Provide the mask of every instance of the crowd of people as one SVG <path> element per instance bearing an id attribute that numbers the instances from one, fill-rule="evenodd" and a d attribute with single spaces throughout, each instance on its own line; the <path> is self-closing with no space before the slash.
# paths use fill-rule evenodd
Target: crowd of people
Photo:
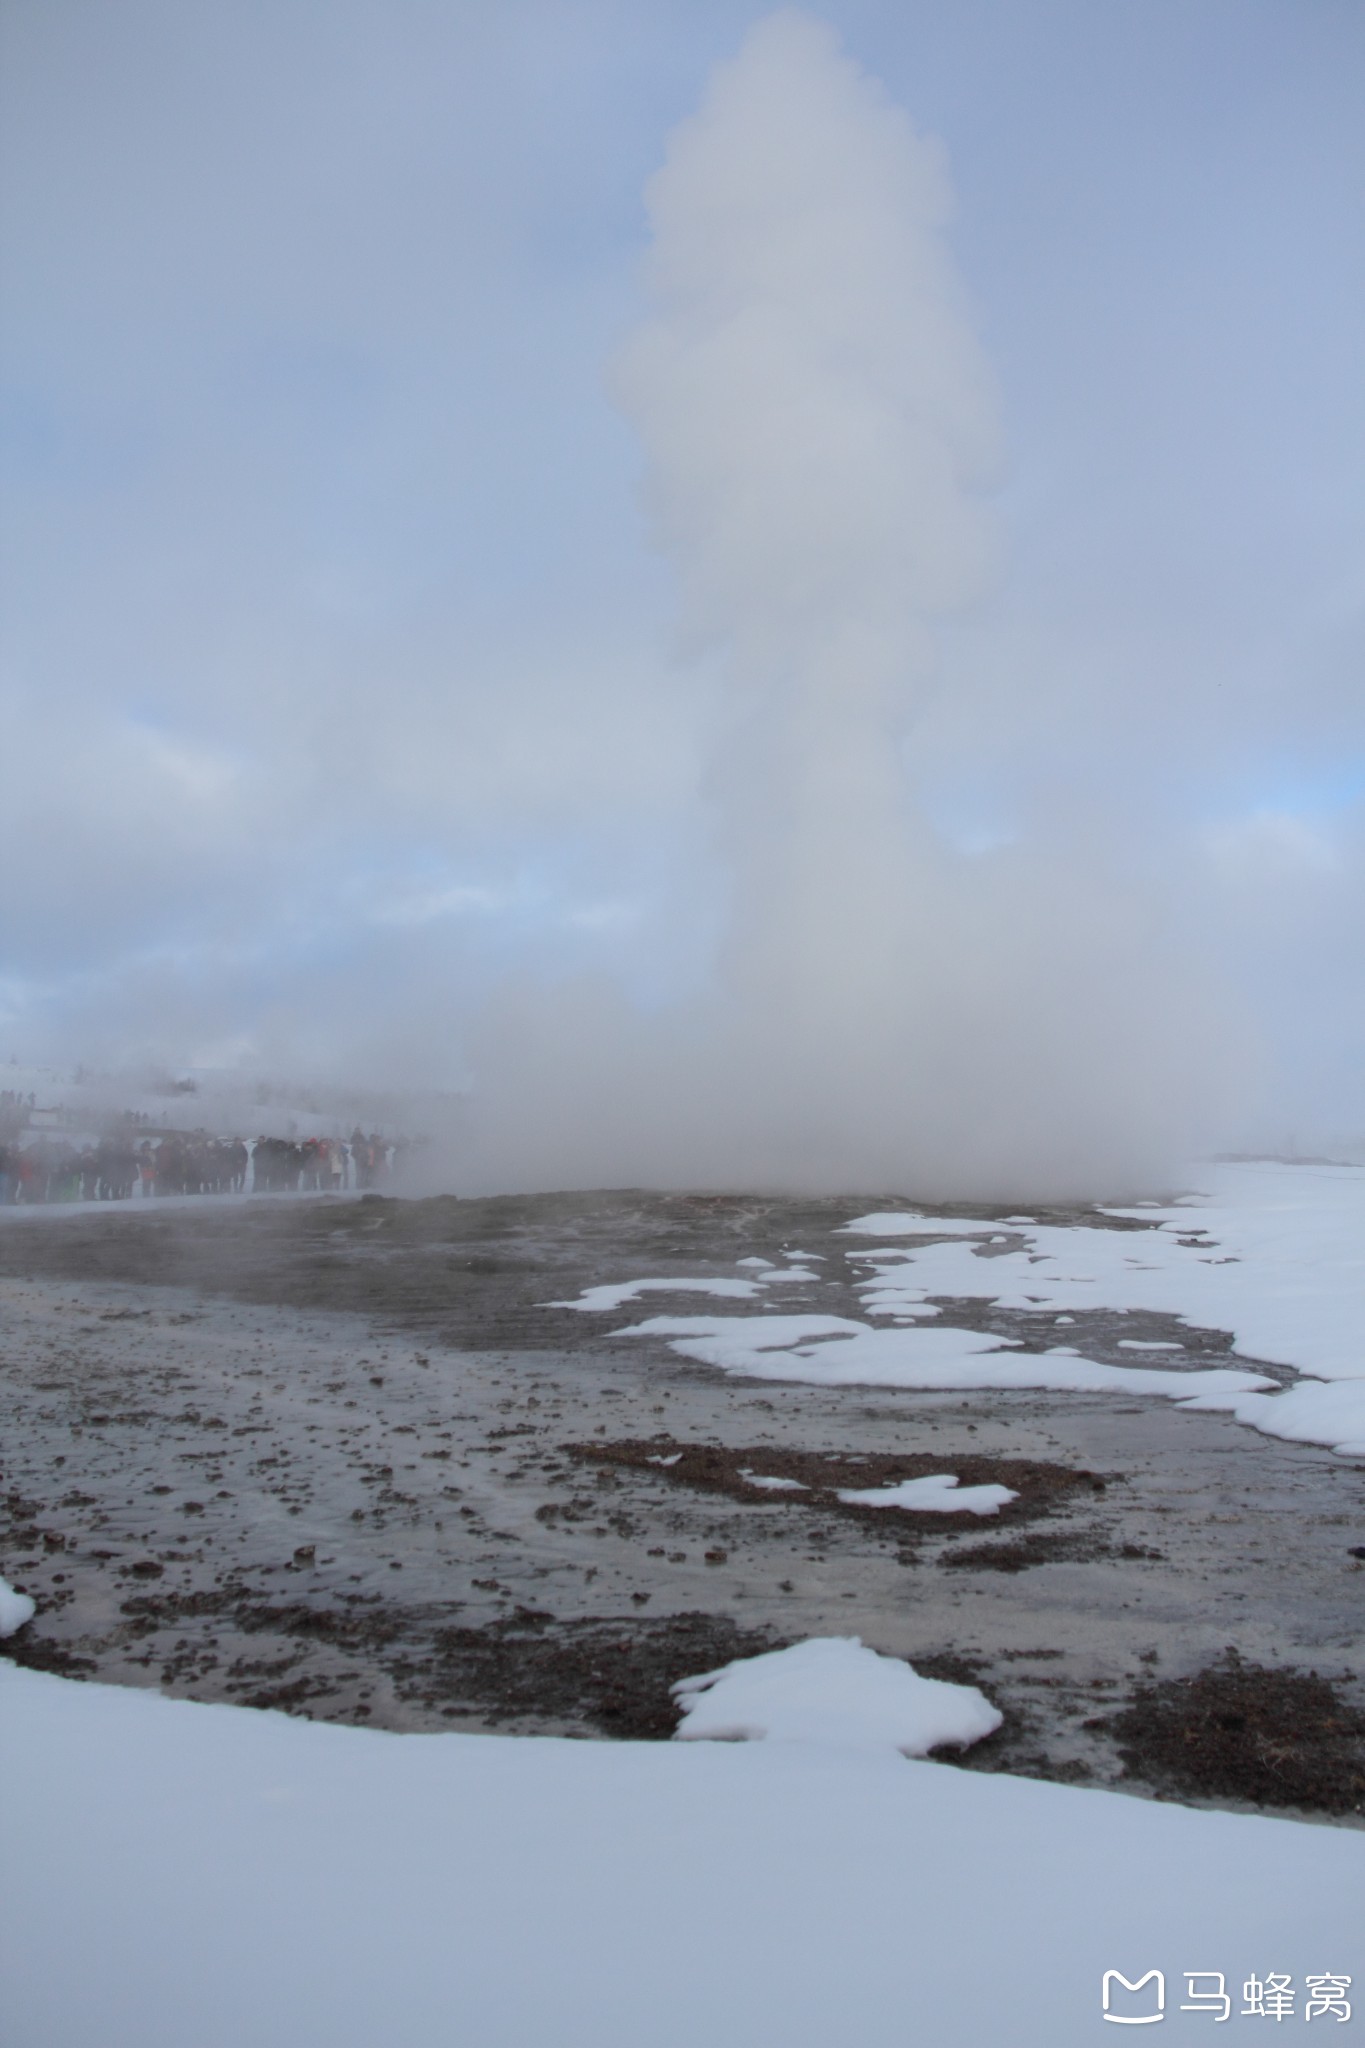
<path id="1" fill-rule="evenodd" d="M 315 1137 L 299 1140 L 261 1136 L 252 1141 L 176 1131 L 138 1141 L 129 1127 L 84 1144 L 45 1133 L 34 1136 L 0 1130 L 0 1204 L 34 1204 L 212 1194 L 327 1192 L 373 1189 L 389 1177 L 397 1150 L 392 1141 L 357 1128 L 348 1140 Z"/>
<path id="2" fill-rule="evenodd" d="M 367 1135 L 357 1128 L 348 1140 L 311 1138 L 300 1141 L 262 1137 L 256 1140 L 252 1151 L 254 1191 L 272 1192 L 344 1192 L 347 1188 L 372 1189 L 387 1176 L 396 1148 L 376 1133 Z"/>

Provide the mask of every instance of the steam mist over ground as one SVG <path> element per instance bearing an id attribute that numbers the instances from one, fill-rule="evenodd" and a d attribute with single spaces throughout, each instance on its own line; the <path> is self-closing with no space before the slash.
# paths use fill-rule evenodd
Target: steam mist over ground
<path id="1" fill-rule="evenodd" d="M 1159 1177 L 1218 1128 L 1241 1045 L 1193 966 L 1159 935 L 1158 905 L 1048 849 L 972 858 L 939 846 L 912 804 L 902 747 L 913 760 L 916 712 L 937 686 L 934 623 L 978 596 L 990 572 L 992 536 L 985 495 L 999 468 L 998 400 L 944 239 L 951 203 L 943 158 L 814 20 L 787 11 L 763 21 L 712 79 L 700 112 L 677 130 L 647 196 L 654 239 L 646 278 L 652 316 L 622 352 L 616 386 L 647 451 L 649 507 L 683 587 L 689 641 L 718 648 L 730 709 L 708 780 L 731 894 L 715 989 L 701 1002 L 642 1020 L 600 983 L 501 1003 L 475 1054 L 473 1174 L 478 1184 L 933 1188 L 946 1195 L 1081 1194 Z"/>
<path id="2" fill-rule="evenodd" d="M 198 1073 L 218 1103 L 405 1101 L 393 1123 L 431 1132 L 428 1184 L 464 1192 L 629 1185 L 876 1192 L 1025 1201 L 1162 1188 L 1201 1149 L 1359 1145 L 1365 1133 L 1365 691 L 1361 685 L 1359 340 L 1365 320 L 1347 193 L 1358 190 L 1361 24 L 1271 0 L 1231 28 L 1222 0 L 1158 0 L 1139 20 L 1077 0 L 967 0 L 950 10 L 831 0 L 831 22 L 719 0 L 463 7 L 347 0 L 251 13 L 146 0 L 67 17 L 22 0 L 6 14 L 0 227 L 9 301 L 1 412 L 11 573 L 0 684 L 0 1071 L 97 1069 L 113 1104 L 130 1075 Z"/>

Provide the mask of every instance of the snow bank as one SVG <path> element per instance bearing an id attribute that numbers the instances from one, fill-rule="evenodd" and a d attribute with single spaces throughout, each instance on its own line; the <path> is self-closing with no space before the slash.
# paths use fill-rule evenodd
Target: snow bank
<path id="1" fill-rule="evenodd" d="M 36 1604 L 32 1597 L 18 1592 L 2 1577 L 0 1577 L 0 1638 L 9 1637 L 31 1620 L 36 1611 Z"/>
<path id="2" fill-rule="evenodd" d="M 931 1217 L 917 1211 L 869 1213 L 841 1227 L 844 1237 L 916 1240 L 859 1246 L 847 1254 L 866 1273 L 857 1290 L 868 1321 L 830 1316 L 654 1317 L 616 1334 L 667 1336 L 679 1354 L 734 1374 L 831 1386 L 863 1384 L 923 1389 L 1029 1389 L 1166 1398 L 1191 1409 L 1220 1409 L 1268 1434 L 1331 1446 L 1347 1456 L 1365 1456 L 1365 1168 L 1237 1164 L 1207 1169 L 1205 1194 L 1108 1214 L 1150 1225 L 1140 1233 L 1095 1225 L 1044 1225 L 1023 1217 L 1009 1219 L 1015 1246 L 991 1222 Z M 1007 1340 L 945 1324 L 937 1302 L 957 1297 L 1071 1321 L 1075 1311 L 1151 1312 L 1177 1317 L 1194 1327 L 1231 1331 L 1242 1355 L 1295 1367 L 1310 1378 L 1282 1393 L 1266 1375 L 1237 1368 L 1179 1371 L 1109 1365 L 1060 1347 L 1041 1355 L 1010 1356 Z M 1175 1340 L 1131 1338 L 1119 1346 L 1132 1353 L 1180 1353 Z M 595 1289 L 576 1306 L 616 1306 L 626 1291 Z M 775 1275 L 767 1274 L 739 1287 L 767 1286 Z M 718 1293 L 726 1283 L 696 1282 Z"/>
<path id="3" fill-rule="evenodd" d="M 916 1300 L 922 1293 L 986 1299 L 1017 1308 L 1148 1310 L 1178 1315 L 1195 1326 L 1232 1330 L 1242 1355 L 1291 1366 L 1324 1379 L 1365 1375 L 1365 1169 L 1361 1168 L 1236 1164 L 1201 1169 L 1200 1180 L 1207 1192 L 1165 1208 L 1150 1206 L 1104 1213 L 1156 1226 L 1138 1233 L 1093 1226 L 1020 1225 L 1023 1247 L 983 1259 L 968 1240 L 989 1241 L 995 1225 L 880 1213 L 853 1219 L 844 1233 L 865 1236 L 930 1235 L 936 1242 L 853 1253 L 874 1262 L 883 1287 L 895 1268 Z"/>
<path id="4" fill-rule="evenodd" d="M 652 1317 L 614 1333 L 619 1336 L 663 1335 L 678 1354 L 738 1375 L 827 1386 L 882 1385 L 931 1390 L 958 1389 L 1044 1390 L 1158 1396 L 1189 1406 L 1234 1410 L 1242 1397 L 1276 1385 L 1264 1375 L 1228 1368 L 1184 1372 L 1112 1365 L 1090 1360 L 1063 1346 L 1038 1354 L 1014 1352 L 994 1335 L 947 1326 L 881 1329 L 844 1318 L 751 1315 L 744 1317 Z"/>
<path id="5" fill-rule="evenodd" d="M 1017 1492 L 1000 1484 L 985 1484 L 961 1488 L 956 1474 L 929 1475 L 877 1488 L 839 1492 L 838 1499 L 846 1504 L 905 1509 L 921 1512 L 968 1513 L 980 1516 L 998 1514 L 1000 1507 L 1017 1498 Z"/>
<path id="6" fill-rule="evenodd" d="M 853 1638 L 815 1638 L 782 1650 L 733 1662 L 716 1671 L 680 1681 L 671 1688 L 684 1713 L 675 1740 L 771 1740 L 891 1748 L 907 1756 L 924 1756 L 941 1744 L 968 1746 L 999 1728 L 1003 1715 L 975 1688 L 923 1678 L 905 1661 L 880 1655 Z"/>
<path id="7" fill-rule="evenodd" d="M 1209 2015 L 1178 2012 L 1185 1969 L 1225 1971 L 1231 1988 L 1258 1972 L 1360 1971 L 1359 1902 L 1365 1887 L 1365 1837 L 1354 1831 L 1212 1812 L 904 1760 L 889 1750 L 782 1741 L 631 1744 L 464 1735 L 392 1736 L 55 1678 L 0 1663 L 0 1744 L 8 1761 L 0 1870 L 0 1952 L 6 2037 L 14 2048 L 362 2048 L 579 2048 L 826 2048 L 829 2041 L 934 2043 L 934 2048 L 1085 2048 L 1101 2039 L 1101 1975 L 1167 1972 L 1167 2041 L 1203 2041 Z"/>
<path id="8" fill-rule="evenodd" d="M 1238 1421 L 1286 1440 L 1328 1445 L 1344 1456 L 1365 1458 L 1365 1379 L 1325 1382 L 1307 1379 L 1273 1395 L 1250 1393 L 1231 1401 L 1193 1399 L 1183 1405 L 1195 1409 L 1207 1406 L 1227 1407 Z"/>
<path id="9" fill-rule="evenodd" d="M 850 1255 L 871 1265 L 873 1277 L 859 1290 L 870 1313 L 895 1318 L 923 1315 L 925 1295 L 974 1298 L 1017 1309 L 1154 1311 L 1178 1316 L 1194 1327 L 1230 1330 L 1242 1355 L 1295 1367 L 1331 1387 L 1306 1384 L 1231 1405 L 1237 1418 L 1269 1434 L 1328 1445 L 1347 1455 L 1361 1455 L 1365 1440 L 1365 1169 L 1265 1163 L 1225 1164 L 1201 1170 L 1204 1192 L 1164 1208 L 1153 1204 L 1105 1213 L 1155 1226 L 1138 1234 L 1090 1226 L 1021 1225 L 1023 1247 L 984 1259 L 968 1239 L 990 1240 L 994 1226 L 883 1211 L 852 1220 L 844 1232 L 857 1236 L 933 1236 L 934 1242 L 907 1247 L 888 1245 Z M 1226 1406 L 1215 1389 L 1191 1389 L 1190 1407 Z"/>

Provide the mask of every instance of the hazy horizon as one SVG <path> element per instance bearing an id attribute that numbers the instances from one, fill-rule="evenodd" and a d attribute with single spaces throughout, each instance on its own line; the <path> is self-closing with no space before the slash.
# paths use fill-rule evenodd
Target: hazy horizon
<path id="1" fill-rule="evenodd" d="M 4 516 L 9 560 L 0 696 L 0 1062 L 189 1070 L 467 1099 L 451 1185 L 789 1187 L 1013 1198 L 1159 1185 L 1193 1153 L 1300 1140 L 1312 1150 L 1365 1133 L 1365 738 L 1359 124 L 1365 21 L 1346 6 L 1160 0 L 1137 21 L 1066 0 L 927 8 L 547 5 L 175 9 L 164 0 L 52 10 L 17 0 L 3 21 Z"/>

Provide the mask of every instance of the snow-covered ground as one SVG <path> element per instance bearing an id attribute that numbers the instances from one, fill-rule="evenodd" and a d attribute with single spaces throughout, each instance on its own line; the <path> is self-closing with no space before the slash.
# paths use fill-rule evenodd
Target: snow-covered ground
<path id="1" fill-rule="evenodd" d="M 1268 1434 L 1329 1446 L 1348 1456 L 1365 1456 L 1365 1168 L 1264 1163 L 1221 1164 L 1199 1170 L 1198 1192 L 1165 1209 L 1155 1204 L 1106 1213 L 1150 1227 L 1138 1232 L 1085 1224 L 1045 1225 L 1023 1216 L 999 1224 L 940 1218 L 911 1210 L 863 1214 L 845 1226 L 868 1320 L 782 1313 L 650 1317 L 615 1334 L 668 1337 L 679 1354 L 736 1374 L 833 1386 L 862 1384 L 919 1388 L 1037 1388 L 1171 1399 L 1190 1409 L 1222 1410 Z M 1171 1370 L 1171 1363 L 1120 1366 L 1087 1359 L 1064 1341 L 1042 1353 L 1011 1351 L 1009 1339 L 949 1324 L 937 1304 L 949 1299 L 978 1301 L 1053 1319 L 1063 1333 L 1076 1311 L 1157 1311 L 1203 1329 L 1229 1330 L 1242 1357 L 1293 1368 L 1304 1378 L 1282 1390 L 1272 1378 L 1244 1369 Z M 573 1306 L 602 1312 L 665 1285 L 719 1294 L 762 1289 L 783 1273 L 758 1273 L 741 1282 L 644 1280 L 588 1290 Z M 1135 1341 L 1126 1348 L 1171 1360 L 1173 1345 Z"/>
<path id="2" fill-rule="evenodd" d="M 1151 2015 L 1160 1989 L 1169 2039 L 1203 2039 L 1220 1975 L 1238 2029 L 1250 1985 L 1288 1979 L 1295 2022 L 1308 2015 L 1314 1978 L 1355 1978 L 1339 1996 L 1359 2007 L 1365 1836 L 1342 1829 L 1203 1811 L 907 1760 L 850 1715 L 849 1738 L 634 1744 L 463 1735 L 393 1736 L 53 1678 L 0 1664 L 6 1778 L 0 1896 L 5 2041 L 20 2048 L 549 2048 L 826 2048 L 831 2041 L 933 2044 L 932 2048 L 1069 2048 L 1103 2039 L 1102 1980 L 1109 1970 L 1145 1987 L 1134 1994 L 1109 1981 L 1113 2012 Z M 1338 2005 L 1313 2023 L 1341 2025 Z"/>
<path id="3" fill-rule="evenodd" d="M 6 1765 L 0 1857 L 0 1999 L 13 2048 L 363 2048 L 453 2043 L 481 2048 L 759 2048 L 863 2040 L 950 2048 L 1062 2048 L 1103 2039 L 1111 2021 L 1159 2021 L 1178 2040 L 1265 2017 L 1272 1982 L 1283 2018 L 1358 2028 L 1365 1964 L 1365 1834 L 957 1769 L 898 1753 L 989 1733 L 996 1709 L 971 1687 L 933 1685 L 902 1664 L 835 1640 L 738 1663 L 682 1686 L 682 1742 L 606 1743 L 481 1735 L 391 1735 L 51 1677 L 0 1661 L 0 1750 Z M 901 1211 L 856 1219 L 845 1228 L 866 1318 L 767 1314 L 762 1290 L 795 1270 L 742 1259 L 737 1282 L 694 1281 L 741 1313 L 646 1320 L 687 1355 L 753 1377 L 925 1387 L 1051 1386 L 1222 1409 L 1262 1430 L 1365 1455 L 1365 1170 L 1236 1166 L 1205 1172 L 1198 1199 L 1132 1213 L 1153 1229 L 956 1222 Z M 1152 1359 L 1116 1368 L 1059 1348 L 1033 1353 L 950 1323 L 942 1301 L 998 1301 L 1058 1323 L 1093 1309 L 1158 1312 L 1234 1333 L 1240 1354 L 1301 1373 L 1289 1389 L 1249 1369 L 1182 1370 L 1167 1338 L 1131 1340 Z M 593 1288 L 576 1306 L 615 1310 L 678 1277 Z M 948 1469 L 932 1481 L 945 1514 L 970 1506 Z"/>

